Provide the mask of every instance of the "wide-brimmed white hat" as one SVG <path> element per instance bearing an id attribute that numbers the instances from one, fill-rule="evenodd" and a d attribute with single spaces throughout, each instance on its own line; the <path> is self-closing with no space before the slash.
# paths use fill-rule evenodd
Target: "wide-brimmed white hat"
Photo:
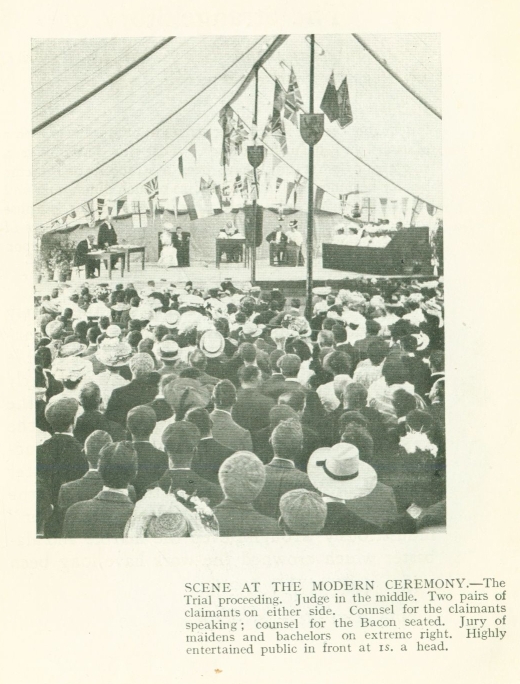
<path id="1" fill-rule="evenodd" d="M 178 358 L 179 349 L 179 345 L 173 340 L 162 340 L 157 346 L 159 355 L 162 360 L 173 360 Z"/>
<path id="2" fill-rule="evenodd" d="M 207 330 L 201 337 L 199 343 L 199 347 L 206 357 L 211 358 L 218 357 L 224 352 L 225 344 L 225 340 L 221 333 L 215 330 Z"/>
<path id="3" fill-rule="evenodd" d="M 318 296 L 326 296 L 330 294 L 331 292 L 331 287 L 329 286 L 317 286 L 312 289 L 313 294 L 317 295 Z"/>
<path id="4" fill-rule="evenodd" d="M 171 329 L 175 328 L 180 318 L 180 315 L 178 311 L 174 309 L 171 309 L 164 313 L 164 320 L 161 321 L 162 324 Z"/>
<path id="5" fill-rule="evenodd" d="M 106 330 L 106 336 L 110 338 L 116 338 L 120 336 L 122 332 L 120 327 L 117 325 L 113 324 L 108 326 Z"/>
<path id="6" fill-rule="evenodd" d="M 250 337 L 259 337 L 262 333 L 266 326 L 262 324 L 256 324 L 248 320 L 242 327 L 242 335 Z"/>
<path id="7" fill-rule="evenodd" d="M 133 354 L 132 348 L 128 342 L 124 341 L 115 344 L 102 344 L 96 352 L 95 356 L 103 365 L 111 367 L 120 367 L 128 364 L 129 361 Z"/>
<path id="8" fill-rule="evenodd" d="M 353 500 L 366 496 L 372 492 L 377 484 L 377 475 L 375 470 L 368 464 L 359 459 L 359 451 L 354 445 L 341 442 L 330 448 L 323 447 L 314 451 L 309 460 L 307 471 L 309 478 L 316 489 L 325 495 L 344 500 Z"/>

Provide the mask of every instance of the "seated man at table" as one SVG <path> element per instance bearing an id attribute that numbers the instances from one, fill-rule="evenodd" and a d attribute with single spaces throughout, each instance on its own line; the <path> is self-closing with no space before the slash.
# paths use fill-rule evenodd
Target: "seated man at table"
<path id="1" fill-rule="evenodd" d="M 286 234 L 282 230 L 282 225 L 279 223 L 274 231 L 273 231 L 267 235 L 266 240 L 270 245 L 270 249 L 271 261 L 280 265 L 286 261 L 286 248 L 288 239 Z"/>
<path id="2" fill-rule="evenodd" d="M 91 278 L 95 277 L 96 268 L 99 274 L 100 264 L 99 260 L 88 259 L 87 255 L 94 247 L 94 235 L 89 235 L 84 239 L 79 241 L 76 246 L 73 265 L 76 267 L 85 266 L 85 271 L 86 278 Z"/>

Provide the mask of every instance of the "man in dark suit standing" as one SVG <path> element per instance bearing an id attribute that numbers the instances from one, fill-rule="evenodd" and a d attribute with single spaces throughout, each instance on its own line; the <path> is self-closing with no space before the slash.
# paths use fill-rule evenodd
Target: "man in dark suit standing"
<path id="1" fill-rule="evenodd" d="M 132 443 L 138 457 L 138 472 L 134 483 L 138 499 L 142 498 L 150 484 L 158 480 L 168 468 L 168 459 L 165 453 L 153 446 L 150 442 L 150 436 L 156 425 L 156 416 L 154 410 L 149 406 L 140 405 L 130 410 L 127 416 L 127 427 L 132 437 Z"/>
<path id="2" fill-rule="evenodd" d="M 274 264 L 275 260 L 278 265 L 283 265 L 286 261 L 286 248 L 288 239 L 286 235 L 282 230 L 281 224 L 278 224 L 276 229 L 267 235 L 266 240 L 270 245 L 270 262 Z"/>
<path id="3" fill-rule="evenodd" d="M 286 492 L 296 489 L 302 489 L 315 490 L 307 475 L 296 468 L 295 461 L 301 454 L 303 442 L 303 434 L 299 420 L 289 420 L 280 422 L 272 433 L 271 440 L 274 452 L 274 458 L 265 466 L 266 480 L 263 488 L 253 505 L 256 511 L 266 516 L 277 519 L 280 514 L 279 504 L 281 496 Z"/>
<path id="4" fill-rule="evenodd" d="M 95 497 L 103 488 L 103 481 L 99 472 L 99 467 L 100 453 L 103 447 L 113 442 L 110 435 L 102 430 L 97 430 L 88 437 L 85 443 L 85 452 L 89 465 L 89 469 L 82 478 L 63 484 L 60 489 L 58 501 L 59 508 L 64 512 L 72 505 L 81 501 L 86 501 Z M 136 499 L 134 486 L 129 485 L 129 497 L 134 503 Z"/>
<path id="5" fill-rule="evenodd" d="M 129 497 L 128 484 L 134 480 L 137 472 L 137 455 L 130 442 L 119 442 L 106 445 L 101 451 L 100 455 L 99 470 L 103 483 L 103 490 L 92 499 L 73 504 L 66 512 L 63 530 L 63 538 L 123 538 L 125 526 L 135 507 Z"/>
<path id="6" fill-rule="evenodd" d="M 130 383 L 121 387 L 114 389 L 108 402 L 105 413 L 105 417 L 109 420 L 114 421 L 125 427 L 128 412 L 136 406 L 147 404 L 154 400 L 158 392 L 158 383 L 152 381 L 151 375 L 154 370 L 154 363 L 151 356 L 146 353 L 137 353 L 129 360 L 129 367 L 133 378 Z"/>
<path id="7" fill-rule="evenodd" d="M 172 243 L 177 251 L 177 261 L 179 267 L 190 267 L 190 234 L 187 232 L 183 232 L 181 227 L 177 227 L 176 234 L 172 236 Z"/>
<path id="8" fill-rule="evenodd" d="M 105 220 L 99 227 L 97 245 L 102 249 L 115 245 L 119 242 L 114 228 L 112 224 Z"/>
<path id="9" fill-rule="evenodd" d="M 210 413 L 213 423 L 213 434 L 216 440 L 225 446 L 234 451 L 244 450 L 251 451 L 252 447 L 252 441 L 250 432 L 237 424 L 233 419 L 231 414 L 233 406 L 236 402 L 236 390 L 232 382 L 226 379 L 219 382 L 215 387 L 213 391 L 213 400 L 215 408 L 211 414 Z"/>
<path id="10" fill-rule="evenodd" d="M 99 227 L 97 244 L 100 249 L 107 249 L 112 246 L 118 244 L 118 240 L 117 235 L 113 226 L 109 221 L 104 221 Z M 117 261 L 117 257 L 113 256 L 112 255 L 111 260 L 112 269 L 116 265 Z"/>
<path id="11" fill-rule="evenodd" d="M 212 420 L 207 410 L 203 408 L 193 408 L 188 411 L 185 417 L 186 420 L 194 424 L 198 428 L 201 435 L 197 448 L 197 452 L 193 459 L 192 468 L 195 472 L 205 479 L 218 485 L 219 483 L 218 476 L 219 468 L 226 459 L 234 453 L 234 450 L 227 448 L 212 437 Z"/>
<path id="12" fill-rule="evenodd" d="M 232 410 L 232 416 L 234 421 L 239 425 L 252 433 L 257 431 L 269 425 L 269 413 L 271 409 L 275 404 L 275 400 L 261 393 L 260 389 L 261 377 L 261 370 L 256 366 L 242 366 L 238 372 L 241 388 L 237 393 L 237 401 Z"/>
<path id="13" fill-rule="evenodd" d="M 109 420 L 99 411 L 102 400 L 99 386 L 93 382 L 84 385 L 80 393 L 80 403 L 83 408 L 84 413 L 77 418 L 74 428 L 74 437 L 83 445 L 90 434 L 96 431 L 101 430 L 107 432 L 114 441 L 120 441 L 125 439 L 126 435 L 124 428 L 118 423 Z"/>
<path id="14" fill-rule="evenodd" d="M 88 464 L 83 455 L 81 446 L 72 435 L 72 428 L 78 408 L 78 403 L 73 397 L 65 397 L 60 399 L 59 395 L 46 408 L 45 417 L 53 431 L 52 437 L 37 447 L 36 457 L 37 467 L 37 474 L 48 488 L 54 508 L 53 514 L 45 524 L 45 536 L 55 538 L 61 536 L 62 515 L 58 508 L 58 498 L 61 485 L 81 477 L 88 469 Z"/>
<path id="15" fill-rule="evenodd" d="M 77 243 L 75 251 L 73 264 L 75 267 L 86 266 L 86 277 L 91 278 L 95 277 L 96 268 L 99 275 L 100 267 L 99 259 L 95 261 L 87 259 L 87 255 L 94 247 L 94 235 L 89 235 L 83 240 L 81 240 Z"/>
<path id="16" fill-rule="evenodd" d="M 222 500 L 223 495 L 219 486 L 205 479 L 192 470 L 192 462 L 195 455 L 200 438 L 200 432 L 194 423 L 182 420 L 171 424 L 165 429 L 162 439 L 169 461 L 169 467 L 160 479 L 153 486 L 160 486 L 165 492 L 183 490 L 189 495 L 195 494 L 198 498 L 206 498 L 212 508 Z"/>

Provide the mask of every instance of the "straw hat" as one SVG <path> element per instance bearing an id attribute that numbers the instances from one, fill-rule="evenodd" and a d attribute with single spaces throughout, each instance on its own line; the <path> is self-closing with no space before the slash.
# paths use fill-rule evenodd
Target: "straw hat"
<path id="1" fill-rule="evenodd" d="M 110 308 L 114 311 L 118 312 L 122 312 L 130 310 L 131 306 L 129 304 L 122 302 L 118 302 Z"/>
<path id="2" fill-rule="evenodd" d="M 355 446 L 347 443 L 339 443 L 330 448 L 323 447 L 314 451 L 309 460 L 307 471 L 309 478 L 316 489 L 323 494 L 343 500 L 353 500 L 366 496 L 372 492 L 377 484 L 377 475 L 375 470 L 368 464 L 359 459 L 359 451 Z"/>
<path id="3" fill-rule="evenodd" d="M 179 350 L 179 345 L 173 340 L 162 340 L 157 346 L 158 352 L 161 360 L 174 360 L 178 358 Z"/>
<path id="4" fill-rule="evenodd" d="M 82 378 L 89 374 L 93 374 L 92 364 L 88 359 L 77 356 L 68 356 L 64 358 L 56 358 L 52 365 L 51 371 L 56 380 L 63 382 L 68 380 L 73 382 Z"/>
<path id="5" fill-rule="evenodd" d="M 106 330 L 106 336 L 109 338 L 118 338 L 121 334 L 122 333 L 121 328 L 117 325 L 109 325 L 107 329 Z"/>
<path id="6" fill-rule="evenodd" d="M 220 356 L 224 352 L 225 344 L 225 340 L 221 333 L 215 330 L 209 330 L 202 334 L 199 344 L 199 347 L 206 357 L 213 358 Z"/>
<path id="7" fill-rule="evenodd" d="M 242 331 L 242 335 L 250 337 L 258 337 L 262 334 L 264 329 L 265 329 L 265 325 L 261 324 L 256 324 L 248 320 L 243 326 Z"/>
<path id="8" fill-rule="evenodd" d="M 172 309 L 165 312 L 163 321 L 162 322 L 165 326 L 171 329 L 175 328 L 180 318 L 180 313 L 176 310 Z"/>
<path id="9" fill-rule="evenodd" d="M 127 342 L 123 341 L 115 345 L 111 344 L 110 345 L 102 344 L 95 354 L 97 359 L 104 365 L 110 367 L 120 367 L 128 364 L 129 361 L 133 354 L 131 346 Z"/>
<path id="10" fill-rule="evenodd" d="M 79 342 L 71 342 L 63 345 L 60 349 L 57 355 L 62 358 L 77 356 L 81 355 L 87 348 L 87 345 L 83 344 Z"/>

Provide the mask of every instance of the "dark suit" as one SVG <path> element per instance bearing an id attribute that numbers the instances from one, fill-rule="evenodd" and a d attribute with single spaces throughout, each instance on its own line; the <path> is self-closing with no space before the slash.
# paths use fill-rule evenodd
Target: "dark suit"
<path id="1" fill-rule="evenodd" d="M 97 430 L 102 430 L 108 433 L 114 442 L 125 440 L 126 436 L 126 431 L 120 424 L 109 420 L 103 414 L 98 411 L 86 411 L 77 418 L 74 428 L 74 436 L 82 446 L 90 434 Z"/>
<path id="2" fill-rule="evenodd" d="M 157 422 L 169 419 L 173 416 L 173 411 L 167 401 L 163 398 L 156 398 L 148 404 L 155 412 Z"/>
<path id="3" fill-rule="evenodd" d="M 285 381 L 283 375 L 280 373 L 275 373 L 269 378 L 261 385 L 260 390 L 263 394 L 272 398 L 276 401 L 280 395 L 285 391 Z"/>
<path id="4" fill-rule="evenodd" d="M 100 248 L 105 248 L 105 245 L 111 246 L 117 244 L 117 235 L 113 227 L 104 222 L 99 227 L 97 243 Z"/>
<path id="5" fill-rule="evenodd" d="M 406 369 L 407 380 L 414 385 L 415 392 L 424 398 L 430 390 L 430 383 L 431 371 L 425 362 L 415 356 L 410 356 L 405 354 L 400 358 Z"/>
<path id="6" fill-rule="evenodd" d="M 139 376 L 127 385 L 114 389 L 111 395 L 106 408 L 105 415 L 108 420 L 114 421 L 125 427 L 128 412 L 136 406 L 148 404 L 157 396 L 157 385 L 151 382 L 147 376 Z"/>
<path id="7" fill-rule="evenodd" d="M 322 535 L 348 535 L 381 534 L 380 528 L 364 520 L 348 509 L 344 503 L 338 502 L 327 502 L 327 516 L 324 528 L 319 534 Z"/>
<path id="8" fill-rule="evenodd" d="M 216 409 L 210 414 L 213 422 L 213 426 L 212 431 L 214 439 L 230 449 L 234 452 L 242 450 L 252 451 L 252 442 L 251 435 L 249 431 L 239 426 L 233 419 L 229 413 Z"/>
<path id="9" fill-rule="evenodd" d="M 278 264 L 284 263 L 286 260 L 287 237 L 285 233 L 277 231 L 273 231 L 267 235 L 266 240 L 270 245 L 270 264 L 274 263 L 274 259 L 277 259 Z M 276 242 L 278 234 L 280 235 L 279 242 Z"/>
<path id="10" fill-rule="evenodd" d="M 87 239 L 85 239 L 78 242 L 76 246 L 74 257 L 73 265 L 77 267 L 86 265 L 86 277 L 88 278 L 93 276 L 97 267 L 99 273 L 99 260 L 94 261 L 86 259 L 91 247 Z"/>
<path id="11" fill-rule="evenodd" d="M 360 351 L 351 344 L 347 342 L 335 345 L 335 349 L 346 354 L 350 357 L 351 361 L 351 375 L 352 375 L 360 360 Z"/>
<path id="12" fill-rule="evenodd" d="M 278 519 L 280 514 L 279 503 L 281 496 L 287 492 L 297 489 L 306 489 L 314 492 L 315 490 L 306 473 L 304 473 L 297 469 L 293 463 L 287 460 L 274 457 L 272 461 L 265 466 L 266 480 L 263 489 L 252 505 L 261 514 L 269 517 Z"/>
<path id="13" fill-rule="evenodd" d="M 223 498 L 223 493 L 219 486 L 203 478 L 191 469 L 171 469 L 166 471 L 158 481 L 149 487 L 159 486 L 167 493 L 171 490 L 184 490 L 189 496 L 194 494 L 200 498 L 208 499 L 210 508 L 214 508 Z"/>
<path id="14" fill-rule="evenodd" d="M 237 393 L 237 401 L 232 410 L 232 416 L 236 423 L 250 432 L 255 432 L 269 425 L 269 415 L 271 408 L 276 404 L 273 399 L 262 394 L 259 389 L 246 388 L 248 389 L 240 389 Z"/>
<path id="15" fill-rule="evenodd" d="M 63 527 L 63 538 L 122 538 L 127 521 L 131 516 L 135 505 L 125 494 L 109 491 L 101 491 L 91 500 L 75 503 L 67 510 Z"/>
<path id="16" fill-rule="evenodd" d="M 212 437 L 201 439 L 198 444 L 197 451 L 192 463 L 192 470 L 205 479 L 219 485 L 218 474 L 220 467 L 225 460 L 235 452 L 221 444 Z"/>
<path id="17" fill-rule="evenodd" d="M 70 435 L 62 434 L 55 434 L 49 440 L 38 446 L 36 451 L 37 475 L 42 478 L 49 489 L 54 507 L 53 514 L 46 524 L 45 531 L 47 537 L 57 537 L 61 536 L 62 514 L 58 508 L 58 496 L 62 484 L 75 480 L 83 476 L 88 471 L 88 464 L 83 454 L 81 446 L 75 438 Z"/>
<path id="18" fill-rule="evenodd" d="M 306 474 L 308 460 L 313 452 L 318 448 L 323 445 L 319 435 L 302 423 L 303 441 L 303 447 L 301 452 L 295 459 L 295 467 Z M 253 451 L 260 459 L 265 464 L 271 461 L 274 455 L 273 448 L 269 441 L 272 433 L 271 425 L 252 434 L 253 444 Z"/>
<path id="19" fill-rule="evenodd" d="M 219 523 L 219 535 L 223 537 L 246 536 L 279 536 L 283 534 L 276 521 L 255 511 L 253 505 L 234 502 L 229 500 L 225 500 L 213 509 Z"/>
<path id="20" fill-rule="evenodd" d="M 138 499 L 142 498 L 150 484 L 159 480 L 168 468 L 168 458 L 165 452 L 160 450 L 155 447 L 148 441 L 136 441 L 132 443 L 138 458 L 138 466 L 137 475 L 133 483 L 135 488 Z"/>
<path id="21" fill-rule="evenodd" d="M 89 470 L 82 478 L 63 484 L 60 489 L 58 500 L 58 505 L 60 509 L 65 510 L 76 503 L 94 498 L 103 488 L 103 481 L 98 471 L 93 471 Z M 129 497 L 133 503 L 136 499 L 136 495 L 134 487 L 130 484 L 129 489 Z"/>
<path id="22" fill-rule="evenodd" d="M 306 396 L 306 402 L 304 412 L 302 418 L 302 423 L 305 422 L 307 426 L 316 432 L 320 433 L 323 420 L 326 415 L 325 410 L 318 395 L 315 390 L 304 388 L 296 379 L 290 378 L 285 380 L 280 394 L 297 390 L 303 391 Z"/>

